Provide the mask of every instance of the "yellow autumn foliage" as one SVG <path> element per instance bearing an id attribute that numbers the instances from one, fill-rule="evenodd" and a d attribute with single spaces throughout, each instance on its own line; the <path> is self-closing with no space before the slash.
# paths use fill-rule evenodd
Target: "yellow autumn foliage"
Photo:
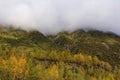
<path id="1" fill-rule="evenodd" d="M 74 60 L 80 62 L 85 62 L 85 57 L 81 54 L 75 54 L 74 56 Z"/>
<path id="2" fill-rule="evenodd" d="M 109 73 L 109 76 L 110 80 L 115 80 L 114 77 L 115 76 L 111 73 Z"/>
<path id="3" fill-rule="evenodd" d="M 47 74 L 48 72 L 50 76 L 51 75 L 55 80 L 59 78 L 58 66 L 54 64 L 55 65 L 53 65 L 47 70 Z"/>
<path id="4" fill-rule="evenodd" d="M 42 61 L 38 60 L 37 60 L 33 57 L 30 59 L 27 58 L 26 55 L 18 56 L 14 54 L 10 56 L 8 57 L 10 58 L 0 58 L 0 79 L 3 80 L 119 80 L 120 78 L 119 76 L 120 72 L 119 68 L 117 66 L 116 70 L 112 71 L 112 67 L 109 63 L 102 61 L 97 58 L 97 56 L 91 56 L 84 54 L 72 54 L 65 52 L 64 52 L 60 54 L 55 53 L 57 52 L 53 52 L 49 54 L 50 55 L 39 53 L 43 55 L 39 57 L 43 59 L 45 58 L 49 60 Z M 82 64 L 77 64 L 80 63 Z M 5 75 L 2 75 L 3 74 Z"/>
<path id="5" fill-rule="evenodd" d="M 16 76 L 18 76 L 24 72 L 25 72 L 26 67 L 26 63 L 27 63 L 26 59 L 21 57 L 18 59 L 14 56 L 11 56 L 10 58 L 10 62 L 12 66 L 11 69 L 11 74 L 12 74 Z"/>
<path id="6" fill-rule="evenodd" d="M 3 59 L 1 62 L 2 66 L 0 67 L 3 67 L 5 70 L 7 67 L 7 61 Z"/>
<path id="7" fill-rule="evenodd" d="M 96 64 L 100 63 L 99 62 L 99 59 L 96 57 L 98 56 L 94 56 L 93 58 L 93 62 Z"/>
<path id="8" fill-rule="evenodd" d="M 91 77 L 90 80 L 97 80 L 95 77 Z"/>
<path id="9" fill-rule="evenodd" d="M 92 61 L 92 57 L 90 56 L 88 56 L 87 59 L 87 61 L 90 61 L 88 62 Z"/>

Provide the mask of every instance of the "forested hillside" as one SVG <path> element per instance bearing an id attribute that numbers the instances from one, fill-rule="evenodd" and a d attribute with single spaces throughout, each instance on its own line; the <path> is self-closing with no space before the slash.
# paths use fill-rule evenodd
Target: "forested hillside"
<path id="1" fill-rule="evenodd" d="M 66 32 L 62 32 L 55 35 L 48 35 L 46 36 L 41 33 L 38 31 L 25 31 L 21 29 L 16 29 L 12 27 L 6 28 L 5 28 L 1 26 L 0 29 L 0 79 L 3 80 L 120 80 L 120 36 L 117 35 L 112 33 L 107 33 L 95 30 L 86 31 L 82 30 L 78 30 L 71 33 Z"/>

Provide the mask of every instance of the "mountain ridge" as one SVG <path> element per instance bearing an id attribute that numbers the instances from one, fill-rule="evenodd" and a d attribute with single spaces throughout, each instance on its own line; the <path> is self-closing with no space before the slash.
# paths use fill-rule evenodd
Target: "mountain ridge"
<path id="1" fill-rule="evenodd" d="M 18 46 L 28 46 L 32 48 L 33 47 L 38 47 L 38 49 L 41 49 L 46 52 L 46 50 L 49 51 L 54 50 L 58 51 L 58 52 L 63 50 L 71 52 L 73 54 L 82 53 L 91 55 L 99 57 L 101 60 L 106 61 L 113 65 L 120 64 L 120 36 L 115 34 L 111 32 L 104 32 L 96 30 L 90 30 L 86 31 L 82 29 L 80 29 L 70 33 L 63 31 L 65 32 L 61 32 L 55 35 L 50 35 L 46 36 L 38 31 L 36 30 L 30 31 L 28 32 L 21 29 L 9 28 L 5 28 L 5 29 L 1 27 L 0 32 L 1 43 L 3 43 L 8 44 L 15 47 Z"/>
<path id="2" fill-rule="evenodd" d="M 71 33 L 65 32 L 61 32 L 55 35 L 44 35 L 38 31 L 36 30 L 30 31 L 26 31 L 21 29 L 9 28 L 0 28 L 0 79 L 3 80 L 74 80 L 119 80 L 120 78 L 120 48 L 120 37 L 115 35 L 116 34 L 109 34 L 99 31 L 90 31 L 78 30 Z"/>

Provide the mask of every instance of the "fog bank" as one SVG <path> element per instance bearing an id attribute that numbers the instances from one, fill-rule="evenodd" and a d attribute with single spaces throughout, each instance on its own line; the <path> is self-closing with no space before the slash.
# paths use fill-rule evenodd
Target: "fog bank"
<path id="1" fill-rule="evenodd" d="M 36 29 L 45 34 L 55 34 L 61 31 L 72 31 L 83 28 L 91 28 L 104 31 L 111 31 L 119 35 L 120 35 L 120 0 L 0 0 L 0 24 L 7 25 L 13 25 L 17 27 L 19 27 L 26 30 L 35 29 Z"/>

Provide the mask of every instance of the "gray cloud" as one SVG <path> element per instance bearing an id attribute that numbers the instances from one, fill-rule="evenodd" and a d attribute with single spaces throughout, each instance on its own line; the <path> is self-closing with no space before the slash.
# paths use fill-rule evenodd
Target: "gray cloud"
<path id="1" fill-rule="evenodd" d="M 6 25 L 13 25 L 17 27 L 20 27 L 27 30 L 34 29 L 36 29 L 45 34 L 53 34 L 57 33 L 61 31 L 73 31 L 77 29 L 86 28 L 92 28 L 104 31 L 111 31 L 120 35 L 120 0 L 0 0 L 0 23 Z"/>

